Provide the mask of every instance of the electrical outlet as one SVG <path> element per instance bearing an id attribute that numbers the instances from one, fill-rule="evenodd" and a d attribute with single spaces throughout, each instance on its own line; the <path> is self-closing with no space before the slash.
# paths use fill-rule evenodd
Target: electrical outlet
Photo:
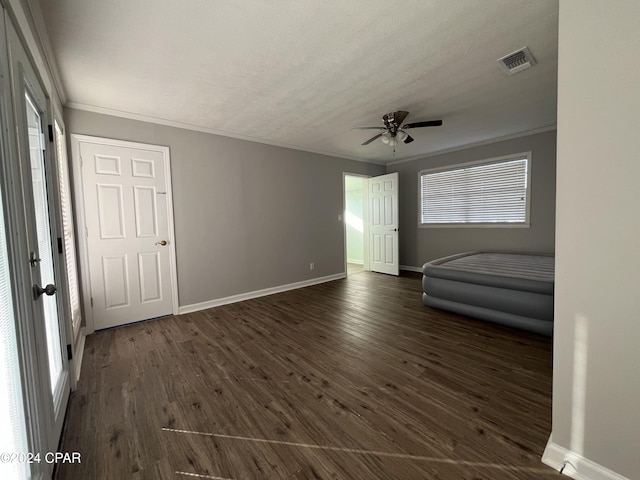
<path id="1" fill-rule="evenodd" d="M 309 265 L 309 269 L 312 270 L 314 270 L 315 266 L 314 262 L 311 262 Z"/>

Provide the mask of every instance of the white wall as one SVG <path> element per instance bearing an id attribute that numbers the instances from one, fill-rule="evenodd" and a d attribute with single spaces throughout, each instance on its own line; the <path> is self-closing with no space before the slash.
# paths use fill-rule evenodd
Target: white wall
<path id="1" fill-rule="evenodd" d="M 552 442 L 545 453 L 547 463 L 560 462 L 567 449 L 577 455 L 572 460 L 585 479 L 620 478 L 600 466 L 630 479 L 640 479 L 640 156 L 638 152 L 638 134 L 640 127 L 640 1 L 564 0 L 560 2 L 559 33 L 559 93 L 558 116 L 556 268 L 553 415 Z"/>

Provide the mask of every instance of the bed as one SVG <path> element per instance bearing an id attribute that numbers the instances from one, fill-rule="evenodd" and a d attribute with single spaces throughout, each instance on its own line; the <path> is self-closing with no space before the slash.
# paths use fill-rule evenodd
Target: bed
<path id="1" fill-rule="evenodd" d="M 423 267 L 423 303 L 428 306 L 460 314 L 549 336 L 553 334 L 554 272 L 554 255 L 544 254 L 484 251 L 462 253 L 427 262 Z"/>

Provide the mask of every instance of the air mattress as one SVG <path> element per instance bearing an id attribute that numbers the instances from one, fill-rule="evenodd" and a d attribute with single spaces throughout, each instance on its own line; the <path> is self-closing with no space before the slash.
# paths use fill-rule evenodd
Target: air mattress
<path id="1" fill-rule="evenodd" d="M 467 252 L 438 259 L 425 264 L 423 268 L 423 301 L 425 305 L 549 336 L 553 333 L 554 256 L 545 254 L 502 252 Z"/>

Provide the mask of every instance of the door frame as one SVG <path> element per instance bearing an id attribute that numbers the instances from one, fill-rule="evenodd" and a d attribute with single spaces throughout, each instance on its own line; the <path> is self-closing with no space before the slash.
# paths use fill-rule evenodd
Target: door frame
<path id="1" fill-rule="evenodd" d="M 84 142 L 127 148 L 136 148 L 156 151 L 162 153 L 164 160 L 164 171 L 166 180 L 167 224 L 168 228 L 170 275 L 172 303 L 172 312 L 174 316 L 179 313 L 174 223 L 172 188 L 169 147 L 86 135 L 78 134 L 71 134 L 72 166 L 72 178 L 74 197 L 74 204 L 76 211 L 76 233 L 78 241 L 78 250 L 80 265 L 80 273 L 81 293 L 86 333 L 91 335 L 95 330 L 93 313 L 89 263 L 88 242 L 88 231 L 86 221 L 86 212 L 84 202 L 84 191 L 82 175 L 82 160 L 80 154 L 80 144 Z"/>
<path id="2" fill-rule="evenodd" d="M 365 271 L 370 271 L 370 247 L 368 239 L 369 235 L 369 190 L 364 181 L 370 179 L 371 175 L 343 172 L 342 185 L 342 213 L 343 235 L 343 248 L 344 270 L 345 276 L 348 276 L 347 265 L 347 227 L 345 215 L 346 209 L 346 177 L 360 177 L 363 181 L 363 195 L 362 199 L 363 203 L 363 267 Z"/>

